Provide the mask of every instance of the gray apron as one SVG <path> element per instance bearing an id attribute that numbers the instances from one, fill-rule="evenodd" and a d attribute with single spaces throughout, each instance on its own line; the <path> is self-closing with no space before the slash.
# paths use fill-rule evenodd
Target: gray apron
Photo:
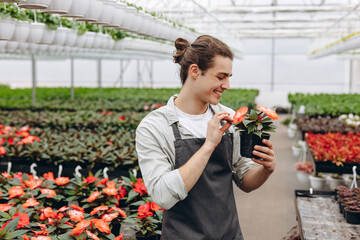
<path id="1" fill-rule="evenodd" d="M 162 228 L 161 240 L 243 240 L 243 238 L 238 219 L 233 191 L 232 178 L 233 140 L 232 135 L 227 130 L 221 141 L 212 154 L 202 174 L 197 182 L 189 192 L 187 197 L 183 200 L 178 202 L 169 210 L 165 210 Z M 205 138 L 182 139 L 176 121 L 172 126 L 175 138 L 175 169 L 179 168 L 187 162 L 199 148 L 205 143 Z"/>

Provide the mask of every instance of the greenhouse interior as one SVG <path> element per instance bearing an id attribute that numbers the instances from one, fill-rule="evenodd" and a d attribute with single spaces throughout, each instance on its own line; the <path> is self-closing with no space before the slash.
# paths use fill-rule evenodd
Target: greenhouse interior
<path id="1" fill-rule="evenodd" d="M 0 0 L 0 239 L 45 240 L 127 240 L 144 239 L 179 240 L 353 240 L 360 239 L 360 2 L 355 0 L 172 0 Z"/>

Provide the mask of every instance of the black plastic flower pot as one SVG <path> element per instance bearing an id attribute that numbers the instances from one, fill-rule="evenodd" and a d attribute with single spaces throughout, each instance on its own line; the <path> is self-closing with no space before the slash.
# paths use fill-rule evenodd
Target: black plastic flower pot
<path id="1" fill-rule="evenodd" d="M 264 133 L 263 133 L 261 138 L 258 136 L 252 133 L 248 134 L 247 132 L 243 131 L 240 133 L 241 139 L 240 148 L 241 156 L 249 158 L 261 159 L 261 158 L 253 154 L 254 148 L 255 145 L 266 146 L 262 141 L 264 139 L 270 140 L 270 134 Z"/>
<path id="2" fill-rule="evenodd" d="M 346 212 L 345 216 L 346 214 L 346 222 L 352 224 L 360 224 L 360 211 L 353 211 L 347 207 L 345 207 L 344 210 Z"/>
<path id="3" fill-rule="evenodd" d="M 159 235 L 144 236 L 140 236 L 136 235 L 136 239 L 139 240 L 158 240 Z"/>

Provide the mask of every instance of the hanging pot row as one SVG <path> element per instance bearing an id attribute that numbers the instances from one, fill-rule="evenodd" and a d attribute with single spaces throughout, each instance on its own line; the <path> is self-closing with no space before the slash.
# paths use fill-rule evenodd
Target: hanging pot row
<path id="1" fill-rule="evenodd" d="M 18 6 L 20 7 L 30 9 L 40 9 L 46 13 L 51 13 L 60 14 L 64 17 L 69 17 L 74 18 L 78 21 L 84 21 L 101 25 L 105 27 L 113 28 L 156 38 L 174 41 L 179 37 L 185 38 L 192 42 L 196 39 L 197 35 L 186 29 L 175 27 L 171 23 L 158 19 L 157 19 L 150 15 L 142 12 L 138 12 L 134 7 L 130 7 L 116 0 L 18 0 Z M 14 0 L 0 0 L 2 2 L 14 2 Z"/>

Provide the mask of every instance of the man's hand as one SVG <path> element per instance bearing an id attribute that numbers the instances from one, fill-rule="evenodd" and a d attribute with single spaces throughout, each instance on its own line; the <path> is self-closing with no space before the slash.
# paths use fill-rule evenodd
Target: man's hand
<path id="1" fill-rule="evenodd" d="M 258 159 L 252 158 L 253 161 L 263 166 L 266 171 L 270 173 L 271 173 L 275 170 L 276 166 L 276 163 L 275 154 L 273 150 L 273 146 L 271 142 L 271 141 L 265 139 L 264 138 L 262 142 L 267 145 L 267 147 L 256 145 L 254 148 L 253 154 L 261 158 L 262 159 Z"/>

